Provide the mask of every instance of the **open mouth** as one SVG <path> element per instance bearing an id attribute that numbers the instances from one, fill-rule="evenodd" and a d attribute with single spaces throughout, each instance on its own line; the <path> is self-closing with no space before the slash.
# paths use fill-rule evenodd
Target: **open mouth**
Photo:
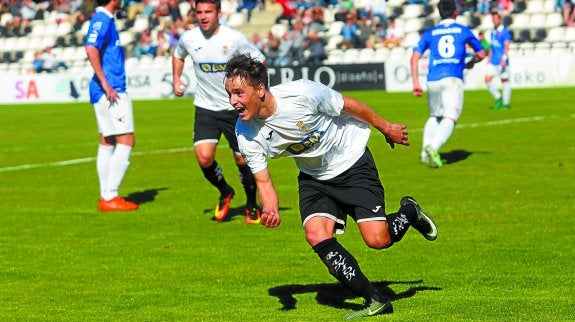
<path id="1" fill-rule="evenodd" d="M 240 114 L 241 114 L 246 111 L 246 108 L 244 107 L 238 107 L 240 108 L 236 108 L 236 111 Z"/>

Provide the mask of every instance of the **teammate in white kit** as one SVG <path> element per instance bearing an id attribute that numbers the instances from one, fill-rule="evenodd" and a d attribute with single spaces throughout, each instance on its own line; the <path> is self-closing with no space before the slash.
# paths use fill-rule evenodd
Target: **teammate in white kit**
<path id="1" fill-rule="evenodd" d="M 224 70 L 227 62 L 234 53 L 249 53 L 261 61 L 265 59 L 262 53 L 240 32 L 219 24 L 222 13 L 220 0 L 197 0 L 195 7 L 199 27 L 185 32 L 180 39 L 172 57 L 173 77 L 173 90 L 176 96 L 182 96 L 187 85 L 181 78 L 185 62 L 185 57 L 189 55 L 192 59 L 197 80 L 197 92 L 194 99 L 195 110 L 194 139 L 194 145 L 197 159 L 206 179 L 220 191 L 220 199 L 215 211 L 214 219 L 221 221 L 225 220 L 229 213 L 230 203 L 235 193 L 232 187 L 226 182 L 221 168 L 215 159 L 216 149 L 217 144 L 222 134 L 226 137 L 234 154 L 235 161 L 240 173 L 240 178 L 247 196 L 245 212 L 246 218 L 246 223 L 259 223 L 260 209 L 257 203 L 257 189 L 251 172 L 240 153 L 238 148 L 234 128 L 238 113 L 229 105 L 227 95 L 224 88 Z"/>
<path id="2" fill-rule="evenodd" d="M 421 162 L 433 167 L 440 167 L 444 164 L 438 152 L 450 137 L 463 109 L 463 69 L 472 68 L 474 64 L 480 61 L 486 56 L 480 42 L 468 27 L 460 24 L 455 21 L 457 14 L 456 6 L 454 0 L 441 0 L 437 6 L 442 20 L 434 27 L 424 32 L 418 44 L 414 47 L 411 59 L 411 68 L 413 84 L 413 95 L 418 96 L 423 95 L 418 75 L 419 60 L 425 51 L 429 48 L 429 69 L 427 77 L 428 101 L 430 116 L 424 127 Z M 475 53 L 471 61 L 465 64 L 466 50 L 466 44 L 469 44 Z"/>
<path id="3" fill-rule="evenodd" d="M 121 211 L 134 210 L 138 208 L 137 204 L 121 198 L 118 194 L 119 187 L 129 166 L 129 158 L 135 142 L 133 113 L 131 100 L 126 92 L 126 80 L 124 62 L 124 54 L 115 25 L 114 14 L 121 7 L 121 0 L 97 0 L 99 6 L 91 19 L 85 41 L 85 49 L 89 60 L 94 70 L 94 75 L 89 86 L 90 102 L 94 107 L 100 135 L 97 159 L 97 169 L 100 185 L 100 200 L 97 208 L 102 211 Z"/>
<path id="4" fill-rule="evenodd" d="M 424 213 L 418 203 L 411 197 L 402 197 L 399 212 L 386 215 L 384 193 L 372 155 L 366 146 L 370 135 L 370 125 L 379 130 L 391 146 L 395 144 L 409 145 L 406 126 L 387 122 L 362 102 L 345 96 L 320 83 L 307 80 L 299 80 L 268 88 L 268 76 L 266 67 L 260 62 L 246 55 L 237 55 L 227 63 L 225 84 L 230 103 L 240 114 L 235 128 L 240 149 L 255 176 L 262 204 L 261 224 L 267 227 L 277 227 L 281 222 L 279 214 L 279 200 L 267 166 L 267 158 L 290 157 L 294 159 L 300 171 L 298 179 L 300 213 L 307 241 L 326 266 L 332 275 L 356 294 L 365 298 L 367 308 L 348 314 L 344 318 L 353 318 L 390 312 L 391 302 L 373 286 L 362 272 L 355 258 L 334 237 L 336 233 L 343 233 L 348 215 L 357 222 L 361 234 L 367 246 L 376 249 L 388 248 L 395 242 L 399 242 L 410 226 L 415 227 L 427 240 L 434 240 L 437 235 L 437 229 L 431 218 Z"/>

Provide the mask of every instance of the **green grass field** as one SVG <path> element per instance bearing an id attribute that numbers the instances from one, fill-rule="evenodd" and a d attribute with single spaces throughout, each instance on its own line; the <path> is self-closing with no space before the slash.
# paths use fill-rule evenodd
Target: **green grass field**
<path id="1" fill-rule="evenodd" d="M 192 150 L 193 107 L 191 99 L 134 102 L 137 144 L 120 193 L 141 203 L 139 211 L 128 213 L 102 213 L 97 211 L 98 189 L 95 162 L 98 135 L 92 108 L 89 104 L 0 106 L 0 321 L 335 321 L 363 303 L 339 286 L 305 241 L 298 213 L 296 169 L 291 159 L 272 160 L 270 168 L 280 195 L 282 225 L 275 229 L 245 225 L 241 214 L 244 197 L 227 144 L 219 144 L 218 159 L 228 180 L 239 192 L 232 204 L 235 216 L 224 224 L 210 220 L 219 194 L 204 180 Z M 448 164 L 440 169 L 431 169 L 419 164 L 422 128 L 427 116 L 426 100 L 412 97 L 410 93 L 356 92 L 346 93 L 367 102 L 388 120 L 409 125 L 411 146 L 389 149 L 380 133 L 373 132 L 370 144 L 384 185 L 388 212 L 396 212 L 401 196 L 412 194 L 437 221 L 440 237 L 430 243 L 413 230 L 397 245 L 382 252 L 366 248 L 354 224 L 337 239 L 356 256 L 365 274 L 393 299 L 394 314 L 369 318 L 374 321 L 556 321 L 575 320 L 575 182 L 575 109 L 573 88 L 514 90 L 511 111 L 493 111 L 487 107 L 493 103 L 487 91 L 467 91 L 464 112 L 452 137 L 441 151 Z"/>

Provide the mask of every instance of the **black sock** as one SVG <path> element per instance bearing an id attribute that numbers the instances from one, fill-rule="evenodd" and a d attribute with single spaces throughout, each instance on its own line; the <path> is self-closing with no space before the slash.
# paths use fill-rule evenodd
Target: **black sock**
<path id="1" fill-rule="evenodd" d="M 242 165 L 244 166 L 237 165 L 240 173 L 240 180 L 244 188 L 247 197 L 247 201 L 246 205 L 251 208 L 257 207 L 257 189 L 254 177 L 248 165 Z"/>
<path id="2" fill-rule="evenodd" d="M 222 170 L 219 165 L 215 160 L 209 167 L 205 168 L 201 167 L 205 178 L 221 192 L 219 193 L 223 196 L 230 193 L 231 187 L 229 187 L 223 175 Z"/>
<path id="3" fill-rule="evenodd" d="M 403 205 L 397 213 L 389 214 L 386 218 L 388 225 L 389 234 L 392 242 L 392 244 L 401 240 L 409 228 L 411 223 L 417 215 L 417 211 L 413 205 Z"/>
<path id="4" fill-rule="evenodd" d="M 313 249 L 328 268 L 329 272 L 339 281 L 353 291 L 356 295 L 364 297 L 367 300 L 377 297 L 379 293 L 362 272 L 355 258 L 334 238 L 329 238 L 314 246 Z"/>

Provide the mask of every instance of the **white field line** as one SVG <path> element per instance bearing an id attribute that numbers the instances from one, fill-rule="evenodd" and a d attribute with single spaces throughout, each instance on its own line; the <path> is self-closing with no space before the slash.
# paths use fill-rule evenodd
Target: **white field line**
<path id="1" fill-rule="evenodd" d="M 517 123 L 522 123 L 537 122 L 549 119 L 557 119 L 561 117 L 558 115 L 550 115 L 546 116 L 537 116 L 511 119 L 483 122 L 464 124 L 457 124 L 456 129 L 475 128 L 512 124 Z M 96 157 L 90 157 L 86 158 L 82 158 L 55 162 L 32 164 L 26 164 L 1 168 L 0 167 L 0 172 L 8 172 L 39 168 L 61 166 L 92 162 L 96 161 Z M 134 156 L 181 153 L 193 151 L 194 147 L 184 147 L 182 148 L 177 148 L 149 151 L 135 152 L 131 154 Z M 423 128 L 409 130 L 413 133 L 422 132 Z M 569 118 L 575 118 L 575 114 L 570 114 Z"/>

